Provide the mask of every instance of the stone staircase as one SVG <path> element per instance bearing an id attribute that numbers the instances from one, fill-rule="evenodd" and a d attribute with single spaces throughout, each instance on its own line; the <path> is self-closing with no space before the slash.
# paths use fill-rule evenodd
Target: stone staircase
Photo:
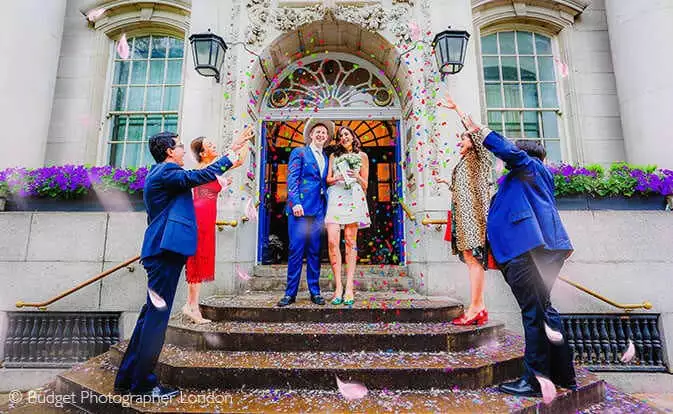
<path id="1" fill-rule="evenodd" d="M 115 345 L 107 352 L 58 376 L 54 389 L 59 394 L 73 394 L 78 401 L 65 407 L 63 412 L 124 413 L 174 412 L 195 413 L 296 413 L 398 412 L 413 413 L 550 412 L 567 413 L 585 409 L 591 412 L 654 412 L 630 410 L 636 403 L 612 389 L 609 402 L 605 400 L 606 385 L 587 371 L 579 370 L 579 389 L 575 392 L 559 389 L 560 395 L 550 406 L 544 406 L 540 399 L 514 397 L 497 392 L 495 385 L 522 373 L 522 338 L 505 331 L 501 323 L 492 322 L 480 327 L 456 327 L 447 322 L 463 312 L 463 306 L 450 298 L 431 298 L 409 293 L 378 292 L 358 295 L 356 304 L 352 307 L 326 305 L 322 307 L 311 304 L 306 296 L 300 296 L 297 305 L 281 309 L 275 307 L 277 293 L 258 293 L 235 297 L 211 297 L 202 303 L 202 312 L 214 322 L 198 326 L 175 316 L 170 322 L 165 345 L 155 370 L 162 382 L 179 387 L 182 394 L 169 401 L 150 402 L 134 401 L 113 396 L 113 381 L 127 342 Z M 365 399 L 346 401 L 337 390 L 336 378 L 347 382 L 356 381 L 370 389 Z M 32 412 L 29 405 L 16 408 L 14 412 Z"/>

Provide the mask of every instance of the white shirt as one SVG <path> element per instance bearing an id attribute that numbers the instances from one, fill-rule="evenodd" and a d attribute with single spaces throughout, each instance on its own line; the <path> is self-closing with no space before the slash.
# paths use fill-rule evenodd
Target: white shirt
<path id="1" fill-rule="evenodd" d="M 325 168 L 325 161 L 322 149 L 318 149 L 318 148 L 312 145 L 309 145 L 312 151 L 314 156 L 317 160 L 320 171 L 321 177 L 323 173 Z"/>

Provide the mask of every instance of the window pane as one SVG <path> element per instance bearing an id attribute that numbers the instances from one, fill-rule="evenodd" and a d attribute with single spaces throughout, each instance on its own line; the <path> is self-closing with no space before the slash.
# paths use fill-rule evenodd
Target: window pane
<path id="1" fill-rule="evenodd" d="M 562 160 L 560 141 L 545 141 L 544 145 L 547 155 L 547 160 L 558 163 Z"/>
<path id="2" fill-rule="evenodd" d="M 498 83 L 490 83 L 486 85 L 486 95 L 487 107 L 502 107 L 502 100 L 500 84 Z"/>
<path id="3" fill-rule="evenodd" d="M 184 44 L 182 40 L 173 38 L 169 38 L 169 58 L 182 58 L 183 54 Z"/>
<path id="4" fill-rule="evenodd" d="M 133 167 L 138 166 L 141 160 L 141 156 L 142 144 L 136 143 L 132 144 L 126 144 L 126 149 L 124 167 Z"/>
<path id="5" fill-rule="evenodd" d="M 518 71 L 517 66 L 516 57 L 501 57 L 502 64 L 502 68 L 503 80 L 515 81 L 518 80 Z"/>
<path id="6" fill-rule="evenodd" d="M 539 121 L 538 112 L 527 111 L 523 113 L 524 119 L 524 131 L 525 137 L 530 138 L 540 138 L 540 128 Z"/>
<path id="7" fill-rule="evenodd" d="M 150 71 L 149 84 L 164 84 L 164 74 L 165 60 L 152 60 L 150 63 Z"/>
<path id="8" fill-rule="evenodd" d="M 497 131 L 501 133 L 503 132 L 502 125 L 502 112 L 496 111 L 489 111 L 487 115 L 488 121 L 488 127 L 493 130 Z"/>
<path id="9" fill-rule="evenodd" d="M 148 87 L 146 101 L 145 110 L 150 111 L 157 111 L 161 110 L 162 94 L 162 87 Z"/>
<path id="10" fill-rule="evenodd" d="M 165 87 L 164 92 L 164 97 L 163 110 L 178 110 L 179 105 L 180 93 L 180 86 L 174 87 Z"/>
<path id="11" fill-rule="evenodd" d="M 143 110 L 143 106 L 145 87 L 130 87 L 129 90 L 128 111 L 132 111 Z"/>
<path id="12" fill-rule="evenodd" d="M 529 108 L 535 108 L 539 107 L 539 99 L 537 89 L 537 85 L 528 83 L 529 84 L 523 84 L 523 91 L 524 107 Z"/>
<path id="13" fill-rule="evenodd" d="M 145 84 L 147 77 L 147 61 L 133 61 L 132 70 L 131 80 L 131 84 Z"/>
<path id="14" fill-rule="evenodd" d="M 136 166 L 140 166 L 154 164 L 155 162 L 149 150 L 149 147 L 148 142 L 144 142 L 140 144 L 141 148 L 142 156 L 138 165 Z"/>
<path id="15" fill-rule="evenodd" d="M 538 55 L 543 54 L 552 54 L 551 45 L 551 39 L 543 35 L 535 34 L 536 51 Z"/>
<path id="16" fill-rule="evenodd" d="M 514 32 L 501 32 L 497 35 L 499 36 L 500 54 L 503 55 L 511 55 L 515 54 Z"/>
<path id="17" fill-rule="evenodd" d="M 377 178 L 379 182 L 384 181 L 390 181 L 390 165 L 385 163 L 380 163 L 382 164 L 377 164 Z"/>
<path id="18" fill-rule="evenodd" d="M 542 98 L 542 107 L 548 108 L 551 107 L 557 107 L 558 105 L 556 90 L 556 86 L 555 83 L 540 83 L 540 91 Z"/>
<path id="19" fill-rule="evenodd" d="M 540 76 L 540 80 L 545 81 L 555 81 L 553 58 L 551 57 L 538 57 L 539 72 Z"/>
<path id="20" fill-rule="evenodd" d="M 112 92 L 112 96 L 111 109 L 114 111 L 121 111 L 125 109 L 125 103 L 127 87 L 115 87 Z"/>
<path id="21" fill-rule="evenodd" d="M 532 33 L 528 32 L 516 32 L 518 51 L 519 54 L 530 55 L 534 54 L 533 43 L 533 38 Z"/>
<path id="22" fill-rule="evenodd" d="M 158 115 L 151 115 L 147 117 L 146 135 L 146 139 L 148 139 L 154 135 L 162 131 L 162 116 Z"/>
<path id="23" fill-rule="evenodd" d="M 498 65 L 499 67 L 498 57 L 483 57 L 484 75 L 484 79 L 487 81 L 491 81 L 495 80 L 496 81 L 500 80 L 499 70 Z"/>
<path id="24" fill-rule="evenodd" d="M 505 101 L 505 107 L 510 108 L 519 108 L 523 105 L 521 104 L 520 89 L 520 84 L 506 84 L 503 85 Z"/>
<path id="25" fill-rule="evenodd" d="M 542 112 L 542 116 L 543 132 L 545 138 L 559 138 L 557 114 L 554 112 L 548 111 L 544 111 L 546 112 Z"/>
<path id="26" fill-rule="evenodd" d="M 497 38 L 496 34 L 492 34 L 492 35 L 482 37 L 482 44 L 481 42 L 482 48 L 482 54 L 497 54 Z"/>
<path id="27" fill-rule="evenodd" d="M 166 51 L 168 43 L 168 37 L 156 37 L 152 36 L 152 45 L 151 58 L 162 58 L 166 57 Z"/>
<path id="28" fill-rule="evenodd" d="M 177 132 L 177 115 L 169 115 L 165 117 L 163 131 Z"/>
<path id="29" fill-rule="evenodd" d="M 520 121 L 520 116 L 519 112 L 512 111 L 504 112 L 505 118 L 505 134 L 510 138 L 518 138 L 522 137 Z"/>
<path id="30" fill-rule="evenodd" d="M 112 124 L 110 141 L 122 141 L 125 139 L 127 118 L 124 116 L 114 116 L 112 120 Z"/>
<path id="31" fill-rule="evenodd" d="M 378 186 L 378 201 L 381 202 L 390 202 L 391 200 L 391 193 L 390 184 L 386 183 L 379 183 Z"/>
<path id="32" fill-rule="evenodd" d="M 537 80 L 536 70 L 535 63 L 535 57 L 520 57 L 519 60 L 520 64 L 521 80 L 526 81 L 533 81 Z"/>
<path id="33" fill-rule="evenodd" d="M 109 160 L 110 165 L 114 166 L 115 167 L 119 167 L 122 165 L 123 151 L 123 144 L 111 144 L 110 147 L 110 162 Z"/>
<path id="34" fill-rule="evenodd" d="M 169 60 L 168 63 L 167 75 L 166 80 L 166 84 L 180 84 L 182 77 L 182 60 Z"/>
<path id="35" fill-rule="evenodd" d="M 128 132 L 128 136 L 127 141 L 142 141 L 143 137 L 144 122 L 145 118 L 144 116 L 129 116 Z"/>
<path id="36" fill-rule="evenodd" d="M 148 56 L 149 41 L 149 37 L 142 37 L 134 39 L 132 59 L 146 59 Z"/>
<path id="37" fill-rule="evenodd" d="M 116 61 L 115 64 L 115 71 L 113 80 L 113 84 L 128 84 L 129 66 L 130 62 L 126 61 Z"/>

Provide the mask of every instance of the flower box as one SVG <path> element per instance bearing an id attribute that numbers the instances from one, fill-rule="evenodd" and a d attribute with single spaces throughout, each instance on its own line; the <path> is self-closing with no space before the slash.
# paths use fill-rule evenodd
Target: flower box
<path id="1" fill-rule="evenodd" d="M 90 192 L 78 198 L 68 199 L 25 197 L 11 197 L 7 200 L 6 211 L 39 211 L 90 212 L 97 212 L 110 211 L 114 212 L 131 211 L 145 211 L 142 192 L 137 192 L 132 194 L 119 190 L 111 189 L 94 192 Z"/>

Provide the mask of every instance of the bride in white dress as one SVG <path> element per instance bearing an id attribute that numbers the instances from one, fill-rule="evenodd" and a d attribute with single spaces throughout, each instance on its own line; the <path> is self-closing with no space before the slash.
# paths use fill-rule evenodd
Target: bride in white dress
<path id="1" fill-rule="evenodd" d="M 341 126 L 335 139 L 336 143 L 336 149 L 329 159 L 329 168 L 327 177 L 328 193 L 328 205 L 325 220 L 328 237 L 328 248 L 330 260 L 335 279 L 335 291 L 332 304 L 336 305 L 343 304 L 350 306 L 354 304 L 354 279 L 357 256 L 357 229 L 369 227 L 371 223 L 367 203 L 367 191 L 369 168 L 369 162 L 367 154 L 360 150 L 361 143 L 350 128 Z M 344 229 L 346 265 L 346 284 L 344 292 L 341 278 L 342 260 L 340 249 L 340 229 Z"/>

